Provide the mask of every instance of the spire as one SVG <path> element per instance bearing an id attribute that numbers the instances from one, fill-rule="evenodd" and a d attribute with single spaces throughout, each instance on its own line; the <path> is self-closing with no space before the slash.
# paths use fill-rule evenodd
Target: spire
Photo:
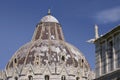
<path id="1" fill-rule="evenodd" d="M 98 39 L 99 38 L 98 27 L 95 23 L 95 39 Z"/>
<path id="2" fill-rule="evenodd" d="M 51 12 L 49 8 L 48 11 L 48 15 L 51 15 Z"/>
<path id="3" fill-rule="evenodd" d="M 95 38 L 87 40 L 88 43 L 94 43 L 96 39 L 97 40 L 99 38 L 98 29 L 98 27 L 95 23 Z"/>

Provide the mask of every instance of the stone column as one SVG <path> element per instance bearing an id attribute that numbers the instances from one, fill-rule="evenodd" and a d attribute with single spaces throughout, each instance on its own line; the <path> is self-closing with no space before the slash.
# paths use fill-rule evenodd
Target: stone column
<path id="1" fill-rule="evenodd" d="M 105 61 L 106 65 L 105 69 L 106 67 L 106 74 L 108 71 L 108 58 L 107 51 L 108 49 L 107 44 L 107 40 L 105 40 L 105 55 L 106 63 Z"/>
<path id="2" fill-rule="evenodd" d="M 115 40 L 114 36 L 112 36 L 113 44 L 113 70 L 116 69 L 116 59 L 115 46 Z"/>
<path id="3" fill-rule="evenodd" d="M 99 45 L 99 52 L 96 53 L 100 55 L 98 55 L 99 57 L 98 56 L 99 66 L 99 75 L 100 77 L 102 73 L 101 69 L 102 71 L 101 67 L 102 69 L 102 65 L 101 62 L 102 64 L 101 59 L 101 47 L 102 49 L 100 42 Z"/>

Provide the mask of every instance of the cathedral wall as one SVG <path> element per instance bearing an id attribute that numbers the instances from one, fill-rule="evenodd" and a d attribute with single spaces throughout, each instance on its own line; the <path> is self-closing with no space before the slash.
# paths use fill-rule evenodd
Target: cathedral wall
<path id="1" fill-rule="evenodd" d="M 109 32 L 105 35 L 104 35 L 97 40 L 96 40 L 95 44 L 96 50 L 95 48 L 96 52 L 96 61 L 95 59 L 96 63 L 96 78 L 99 78 L 103 80 L 111 80 L 109 79 L 104 79 L 109 77 L 107 76 L 110 74 L 113 74 L 109 76 L 112 80 L 112 76 L 116 78 L 120 76 L 113 75 L 116 74 L 113 72 L 118 72 L 116 71 L 120 70 L 120 33 L 119 29 L 120 31 L 120 26 L 118 26 L 118 27 Z M 98 80 L 99 80 L 99 79 L 95 79 Z"/>

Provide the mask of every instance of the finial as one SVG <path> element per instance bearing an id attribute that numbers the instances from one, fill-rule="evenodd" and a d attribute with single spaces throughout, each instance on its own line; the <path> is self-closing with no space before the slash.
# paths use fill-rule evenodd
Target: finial
<path id="1" fill-rule="evenodd" d="M 98 39 L 99 38 L 98 27 L 95 23 L 95 39 Z"/>
<path id="2" fill-rule="evenodd" d="M 98 31 L 98 27 L 95 23 L 95 28 L 94 26 L 95 30 L 95 38 L 91 39 L 86 42 L 90 43 L 94 43 L 96 39 L 97 40 L 99 37 Z"/>
<path id="3" fill-rule="evenodd" d="M 48 15 L 51 15 L 51 12 L 49 8 L 48 11 Z"/>

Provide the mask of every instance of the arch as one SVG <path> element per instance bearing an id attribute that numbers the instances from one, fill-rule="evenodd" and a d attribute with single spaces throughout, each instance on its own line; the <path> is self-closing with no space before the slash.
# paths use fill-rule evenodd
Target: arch
<path id="1" fill-rule="evenodd" d="M 45 80 L 49 80 L 49 75 L 45 75 Z"/>
<path id="2" fill-rule="evenodd" d="M 18 80 L 18 77 L 15 77 L 14 80 Z"/>
<path id="3" fill-rule="evenodd" d="M 84 59 L 81 59 L 81 65 L 79 66 L 83 67 L 84 63 Z"/>
<path id="4" fill-rule="evenodd" d="M 81 78 L 77 77 L 76 76 L 76 80 L 79 80 Z"/>
<path id="5" fill-rule="evenodd" d="M 33 80 L 33 76 L 31 75 L 29 75 L 28 78 L 28 80 Z"/>
<path id="6" fill-rule="evenodd" d="M 17 59 L 15 57 L 14 62 L 15 63 L 17 63 Z"/>
<path id="7" fill-rule="evenodd" d="M 61 80 L 66 80 L 66 79 L 65 75 L 62 75 Z"/>
<path id="8" fill-rule="evenodd" d="M 62 61 L 65 61 L 65 56 L 63 56 L 61 57 Z"/>

